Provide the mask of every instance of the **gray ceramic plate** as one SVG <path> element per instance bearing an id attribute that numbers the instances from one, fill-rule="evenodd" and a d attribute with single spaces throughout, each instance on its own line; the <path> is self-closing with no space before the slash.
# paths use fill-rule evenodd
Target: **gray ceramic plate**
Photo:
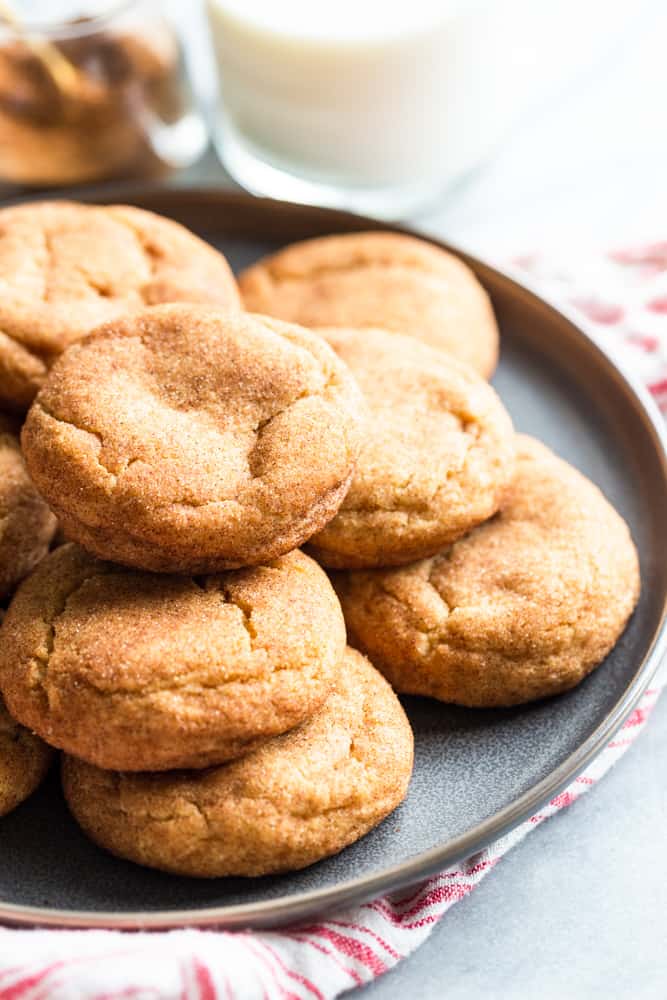
<path id="1" fill-rule="evenodd" d="M 665 642 L 667 563 L 664 538 L 667 513 L 667 467 L 660 418 L 578 326 L 542 300 L 489 267 L 469 261 L 493 297 L 502 330 L 502 361 L 494 381 L 519 428 L 535 434 L 596 481 L 630 524 L 641 558 L 643 589 L 640 604 L 624 636 L 606 662 L 576 690 L 552 700 L 512 710 L 468 711 L 413 697 L 404 700 L 416 737 L 416 767 L 407 801 L 370 835 L 335 857 L 291 875 L 253 880 L 233 879 L 199 881 L 169 876 L 114 859 L 88 842 L 62 805 L 56 773 L 32 799 L 0 822 L 0 917 L 16 921 L 85 926 L 160 927 L 187 924 L 235 926 L 269 925 L 299 919 L 417 881 L 475 851 L 522 820 L 564 787 L 604 745 L 637 701 L 657 665 Z M 182 220 L 223 249 L 236 268 L 285 243 L 305 236 L 384 226 L 357 217 L 215 191 L 122 191 L 97 200 L 125 199 Z"/>

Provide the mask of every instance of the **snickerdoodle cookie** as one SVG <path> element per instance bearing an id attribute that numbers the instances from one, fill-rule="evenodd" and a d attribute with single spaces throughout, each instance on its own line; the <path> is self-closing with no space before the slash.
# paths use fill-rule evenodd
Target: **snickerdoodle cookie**
<path id="1" fill-rule="evenodd" d="M 0 634 L 0 685 L 12 715 L 53 745 L 101 767 L 130 771 L 209 766 L 239 756 L 262 740 L 296 726 L 319 709 L 330 692 L 345 651 L 345 628 L 339 603 L 326 575 L 314 561 L 296 550 L 266 565 L 200 578 L 148 574 L 96 559 L 71 543 L 55 550 L 20 587 L 8 610 Z"/>
<path id="2" fill-rule="evenodd" d="M 195 305 L 166 305 L 109 323 L 70 349 L 58 360 L 29 412 L 21 439 L 30 475 L 59 518 L 66 535 L 100 557 L 153 571 L 202 573 L 265 562 L 300 545 L 335 515 L 349 487 L 360 444 L 358 417 L 364 402 L 351 374 L 323 339 L 306 330 L 271 319 Z"/>
<path id="3" fill-rule="evenodd" d="M 10 206 L 0 210 L 0 404 L 18 411 L 26 410 L 53 362 L 64 349 L 99 324 L 148 305 L 174 301 L 208 302 L 231 308 L 239 308 L 238 291 L 227 262 L 221 254 L 175 222 L 137 208 L 119 205 L 97 206 L 57 201 Z"/>
<path id="4" fill-rule="evenodd" d="M 41 782 L 49 767 L 53 756 L 53 750 L 38 737 L 12 719 L 0 697 L 0 816 L 6 815 L 32 794 Z"/>
<path id="5" fill-rule="evenodd" d="M 494 391 L 472 368 L 411 338 L 380 330 L 322 330 L 322 334 L 355 374 L 371 413 L 351 487 L 336 517 L 310 541 L 310 551 L 326 566 L 336 568 L 366 568 L 406 563 L 430 555 L 494 514 L 513 474 L 515 444 L 511 421 Z"/>
<path id="6" fill-rule="evenodd" d="M 33 568 L 46 553 L 56 530 L 56 519 L 33 485 L 26 470 L 17 435 L 18 430 L 9 419 L 0 415 L 0 599 L 4 599 L 21 579 Z"/>
<path id="7" fill-rule="evenodd" d="M 369 654 L 397 690 L 470 706 L 508 706 L 552 695 L 573 687 L 604 659 L 622 632 L 639 596 L 639 573 L 637 555 L 626 524 L 589 480 L 532 438 L 520 436 L 518 468 L 512 491 L 500 514 L 436 556 L 397 570 L 341 574 L 336 581 L 352 643 Z"/>
<path id="8" fill-rule="evenodd" d="M 132 774 L 104 771 L 69 756 L 63 759 L 63 782 L 66 799 L 77 821 L 92 839 L 115 854 L 141 864 L 179 874 L 200 877 L 235 875 L 253 876 L 299 869 L 337 852 L 363 836 L 389 814 L 405 797 L 412 769 L 413 741 L 410 725 L 395 695 L 380 674 L 357 652 L 348 650 L 337 676 L 336 687 L 322 709 L 300 727 L 274 739 L 238 761 L 201 772 L 180 771 L 161 774 Z"/>
<path id="9" fill-rule="evenodd" d="M 426 241 L 396 233 L 364 232 L 324 237 L 296 243 L 244 270 L 238 281 L 246 308 L 314 328 L 325 326 L 384 328 L 413 336 L 468 363 L 484 376 L 492 374 L 498 354 L 498 331 L 489 299 L 470 269 L 455 256 Z"/>

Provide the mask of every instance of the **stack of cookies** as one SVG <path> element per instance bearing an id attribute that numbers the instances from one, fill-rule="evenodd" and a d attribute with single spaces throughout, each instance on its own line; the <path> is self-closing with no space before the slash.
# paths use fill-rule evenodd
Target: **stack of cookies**
<path id="1" fill-rule="evenodd" d="M 497 361 L 498 329 L 487 297 L 466 265 L 431 244 L 396 234 L 354 234 L 299 243 L 247 269 L 236 285 L 224 257 L 172 222 L 135 209 L 54 203 L 0 211 L 0 397 L 7 409 L 27 412 L 19 446 L 9 427 L 0 441 L 16 486 L 7 489 L 0 583 L 11 598 L 0 636 L 0 682 L 12 744 L 0 743 L 0 812 L 29 794 L 47 768 L 53 747 L 63 751 L 63 787 L 69 806 L 85 832 L 114 854 L 164 870 L 193 876 L 258 875 L 304 867 L 351 844 L 392 812 L 405 797 L 412 768 L 413 734 L 394 690 L 476 707 L 510 705 L 558 693 L 578 683 L 613 647 L 636 603 L 639 585 L 636 553 L 625 524 L 592 484 L 534 440 L 516 435 L 501 401 L 486 381 Z M 57 526 L 67 541 L 46 553 Z"/>

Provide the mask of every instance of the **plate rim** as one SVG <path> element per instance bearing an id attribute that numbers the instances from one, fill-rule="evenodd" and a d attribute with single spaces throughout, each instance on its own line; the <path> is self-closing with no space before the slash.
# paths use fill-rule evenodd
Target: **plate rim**
<path id="1" fill-rule="evenodd" d="M 545 778 L 461 835 L 371 875 L 361 875 L 335 885 L 253 903 L 155 911 L 93 911 L 21 905 L 0 901 L 0 921 L 16 926 L 132 930 L 164 930 L 177 927 L 215 927 L 229 929 L 275 927 L 298 922 L 422 882 L 512 831 L 567 787 L 603 749 L 637 705 L 667 653 L 667 594 L 659 624 L 654 632 L 650 646 L 620 698 L 594 731 Z M 312 207 L 312 216 L 346 218 L 361 228 L 390 229 L 423 238 L 468 261 L 478 272 L 493 272 L 518 291 L 567 321 L 575 335 L 585 341 L 612 376 L 619 376 L 652 438 L 662 467 L 665 490 L 667 495 L 667 426 L 649 393 L 627 366 L 604 349 L 601 336 L 572 311 L 537 289 L 536 284 L 513 271 L 495 266 L 419 228 L 396 225 L 348 212 Z M 311 207 L 261 198 L 215 186 L 180 188 L 168 185 L 135 185 L 123 184 L 57 194 L 39 194 L 38 199 L 59 197 L 90 202 L 104 202 L 123 195 L 129 200 L 174 195 L 184 200 L 213 196 L 219 204 L 259 203 L 307 212 Z M 2 201 L 2 205 L 37 199 L 32 195 Z"/>

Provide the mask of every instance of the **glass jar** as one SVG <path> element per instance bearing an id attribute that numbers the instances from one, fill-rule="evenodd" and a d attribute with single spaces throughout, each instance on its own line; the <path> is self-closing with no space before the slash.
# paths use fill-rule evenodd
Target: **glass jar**
<path id="1" fill-rule="evenodd" d="M 155 0 L 83 4 L 62 2 L 27 0 L 10 6 L 17 19 L 10 25 L 5 16 L 0 23 L 0 179 L 18 185 L 59 186 L 126 177 L 152 177 L 191 164 L 200 156 L 207 142 L 206 127 L 193 99 L 179 40 Z"/>

